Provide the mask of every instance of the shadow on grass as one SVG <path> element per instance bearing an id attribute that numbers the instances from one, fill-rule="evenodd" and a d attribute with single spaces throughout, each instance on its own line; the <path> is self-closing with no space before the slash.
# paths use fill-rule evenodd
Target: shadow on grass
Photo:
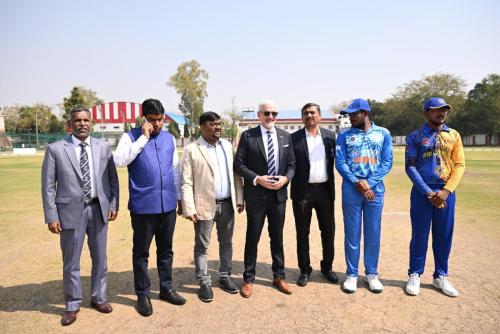
<path id="1" fill-rule="evenodd" d="M 64 296 L 62 279 L 35 284 L 26 284 L 7 287 L 0 286 L 0 312 L 37 311 L 43 313 L 60 315 L 64 313 Z M 123 272 L 108 272 L 108 296 L 110 303 L 134 307 L 136 303 L 133 280 L 133 270 Z M 198 290 L 193 267 L 173 267 L 173 284 L 176 290 L 182 294 L 197 294 Z M 273 278 L 270 264 L 262 263 L 257 263 L 257 277 L 255 283 L 270 286 Z M 151 282 L 151 298 L 158 299 L 159 287 L 158 270 L 154 267 L 148 270 Z M 82 307 L 90 307 L 90 276 L 82 276 L 83 300 Z M 233 279 L 239 287 L 242 283 L 243 262 L 239 261 L 233 261 Z M 213 285 L 218 287 L 218 279 L 217 270 L 219 265 L 219 261 L 209 261 L 209 271 L 212 276 Z M 298 278 L 298 270 L 286 269 L 286 275 L 293 279 Z"/>
<path id="2" fill-rule="evenodd" d="M 62 279 L 36 284 L 27 284 L 8 287 L 0 286 L 0 312 L 35 311 L 43 313 L 61 315 L 64 311 L 64 304 L 62 284 Z M 123 305 L 135 308 L 136 303 L 133 282 L 133 271 L 108 272 L 108 295 L 110 303 Z M 193 267 L 173 267 L 173 285 L 180 294 L 198 294 L 198 288 Z M 257 276 L 253 284 L 271 287 L 273 276 L 270 264 L 258 262 L 256 266 Z M 311 282 L 340 287 L 346 278 L 344 273 L 338 273 L 340 283 L 336 284 L 329 283 L 318 270 L 314 270 L 309 278 Z M 151 298 L 158 299 L 159 289 L 158 273 L 156 268 L 152 268 L 148 270 L 151 281 Z M 242 273 L 245 267 L 242 261 L 233 261 L 233 280 L 240 287 L 243 283 Z M 82 283 L 84 296 L 82 307 L 90 307 L 90 276 L 82 276 Z M 218 277 L 217 270 L 220 262 L 211 260 L 208 264 L 214 287 L 218 287 Z M 406 281 L 381 279 L 384 286 L 400 288 L 405 293 Z M 298 269 L 286 268 L 286 278 L 288 282 L 294 285 L 300 273 Z M 368 289 L 363 276 L 359 277 L 358 287 Z M 420 288 L 438 291 L 432 284 L 422 284 Z"/>

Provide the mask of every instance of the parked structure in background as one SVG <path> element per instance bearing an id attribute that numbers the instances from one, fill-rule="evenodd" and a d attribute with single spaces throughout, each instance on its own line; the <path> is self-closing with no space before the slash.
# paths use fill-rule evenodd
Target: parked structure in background
<path id="1" fill-rule="evenodd" d="M 279 115 L 276 120 L 276 127 L 291 133 L 303 128 L 303 122 L 301 117 L 300 110 L 279 110 Z M 246 130 L 257 126 L 260 122 L 256 115 L 256 112 L 252 109 L 245 109 L 242 111 L 243 119 L 239 122 L 238 129 L 239 134 Z M 343 129 L 339 125 L 346 126 L 343 118 L 340 118 L 340 115 L 335 115 L 329 118 L 323 116 L 319 125 L 336 133 Z M 348 126 L 350 126 L 349 120 L 347 118 Z"/>
<path id="2" fill-rule="evenodd" d="M 130 102 L 109 102 L 94 106 L 91 109 L 92 117 L 94 121 L 93 132 L 93 136 L 99 136 L 106 137 L 111 145 L 117 144 L 119 137 L 127 130 L 136 126 L 136 122 L 142 122 L 142 106 L 140 103 Z M 184 116 L 169 112 L 165 112 L 165 119 L 163 129 L 166 132 L 171 121 L 177 123 L 179 128 L 181 137 L 183 137 L 184 127 L 186 121 Z"/>
<path id="3" fill-rule="evenodd" d="M 5 123 L 4 119 L 5 117 L 1 107 L 0 108 L 0 148 L 8 148 L 12 146 L 12 145 L 10 142 L 10 141 L 6 135 L 5 130 Z"/>
<path id="4" fill-rule="evenodd" d="M 462 136 L 462 142 L 464 146 L 500 146 L 500 136 L 490 136 L 486 134 L 476 134 L 472 135 Z M 406 136 L 392 136 L 393 144 L 397 146 L 401 146 L 406 145 Z"/>

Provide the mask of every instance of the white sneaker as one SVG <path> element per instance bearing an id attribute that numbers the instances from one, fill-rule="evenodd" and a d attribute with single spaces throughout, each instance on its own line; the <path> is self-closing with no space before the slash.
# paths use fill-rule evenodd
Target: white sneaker
<path id="1" fill-rule="evenodd" d="M 446 295 L 452 297 L 456 297 L 460 294 L 458 292 L 453 286 L 446 276 L 438 276 L 440 277 L 434 279 L 433 281 L 433 285 L 437 288 L 438 288 Z"/>
<path id="2" fill-rule="evenodd" d="M 410 295 L 416 296 L 419 295 L 420 291 L 420 277 L 418 273 L 413 273 L 409 275 L 409 278 L 406 287 L 406 292 Z"/>
<path id="3" fill-rule="evenodd" d="M 358 277 L 354 276 L 347 276 L 347 278 L 342 287 L 345 292 L 348 293 L 352 293 L 356 292 L 357 288 L 357 285 Z"/>
<path id="4" fill-rule="evenodd" d="M 381 293 L 383 290 L 383 286 L 379 279 L 378 280 L 378 275 L 373 274 L 369 274 L 367 275 L 366 276 L 366 281 L 368 284 L 371 291 L 375 293 Z"/>

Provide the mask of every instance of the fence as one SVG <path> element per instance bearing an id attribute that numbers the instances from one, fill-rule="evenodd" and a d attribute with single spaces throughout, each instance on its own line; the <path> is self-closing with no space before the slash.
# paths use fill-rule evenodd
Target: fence
<path id="1" fill-rule="evenodd" d="M 68 133 L 59 133 L 43 134 L 39 133 L 38 136 L 32 132 L 22 133 L 6 132 L 6 136 L 10 142 L 11 146 L 9 147 L 0 147 L 0 151 L 11 151 L 15 148 L 35 148 L 38 150 L 44 150 L 48 144 L 67 137 Z M 117 146 L 122 133 L 92 133 L 92 137 L 105 139 L 113 148 Z M 178 138 L 176 141 L 176 147 L 183 147 L 193 140 L 189 138 Z"/>

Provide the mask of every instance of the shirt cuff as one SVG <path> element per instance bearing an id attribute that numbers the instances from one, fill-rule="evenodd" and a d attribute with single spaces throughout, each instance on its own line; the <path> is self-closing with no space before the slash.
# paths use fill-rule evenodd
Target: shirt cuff
<path id="1" fill-rule="evenodd" d="M 256 186 L 257 186 L 257 178 L 260 176 L 256 176 L 253 181 L 253 185 Z"/>

